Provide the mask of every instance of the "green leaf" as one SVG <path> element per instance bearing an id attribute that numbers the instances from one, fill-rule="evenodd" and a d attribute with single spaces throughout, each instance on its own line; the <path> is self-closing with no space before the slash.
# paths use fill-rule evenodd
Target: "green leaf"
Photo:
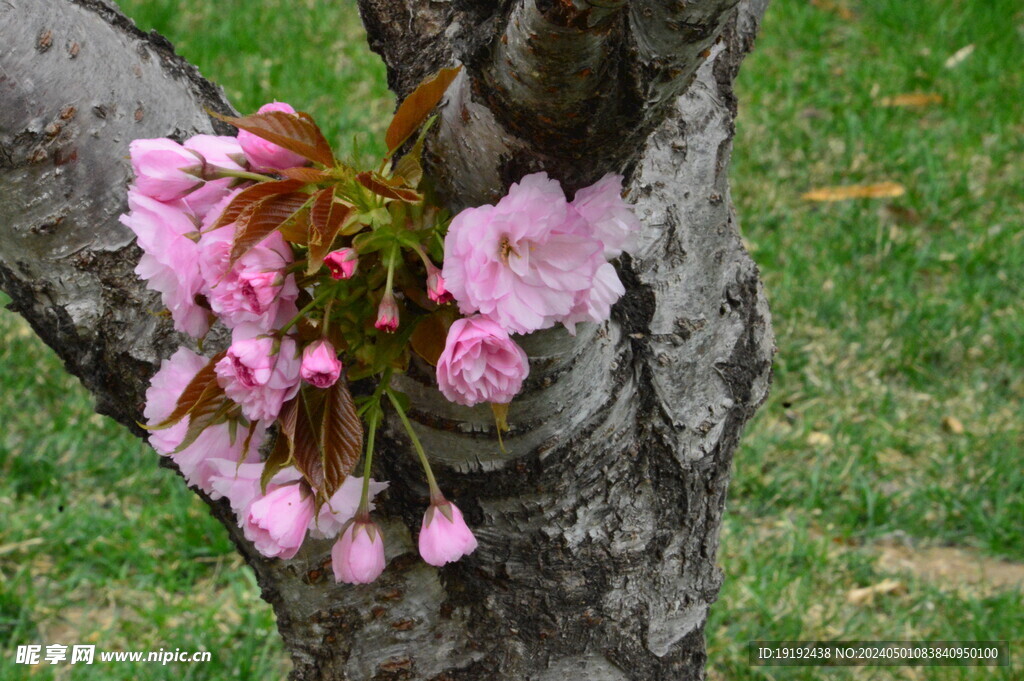
<path id="1" fill-rule="evenodd" d="M 395 235 L 389 232 L 381 231 L 374 231 L 372 232 L 364 232 L 356 236 L 353 240 L 353 248 L 362 256 L 378 251 L 395 243 Z"/>
<path id="2" fill-rule="evenodd" d="M 369 171 L 364 171 L 356 175 L 357 182 L 379 196 L 409 202 L 417 202 L 423 199 L 422 195 L 411 189 L 401 187 L 391 183 L 385 179 Z"/>
<path id="3" fill-rule="evenodd" d="M 420 126 L 440 100 L 449 86 L 461 69 L 461 65 L 457 67 L 441 69 L 435 76 L 419 85 L 399 106 L 386 132 L 385 139 L 389 154 L 401 146 Z"/>
<path id="4" fill-rule="evenodd" d="M 335 166 L 335 160 L 329 144 L 311 116 L 304 112 L 288 113 L 275 111 L 255 114 L 239 118 L 210 113 L 217 118 L 291 151 L 305 158 L 328 167 Z"/>

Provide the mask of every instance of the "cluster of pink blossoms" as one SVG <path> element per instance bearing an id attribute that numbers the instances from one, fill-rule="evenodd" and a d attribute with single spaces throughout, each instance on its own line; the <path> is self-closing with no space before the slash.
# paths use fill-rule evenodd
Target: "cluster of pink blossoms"
<path id="1" fill-rule="evenodd" d="M 574 335 L 577 322 L 601 322 L 609 318 L 611 306 L 625 291 L 610 260 L 622 254 L 640 223 L 622 197 L 622 176 L 609 174 L 593 185 L 578 191 L 573 201 L 568 202 L 559 183 L 542 172 L 524 176 L 497 204 L 465 209 L 453 218 L 445 240 L 443 276 L 444 287 L 454 298 L 465 317 L 452 324 L 436 369 L 439 388 L 449 400 L 469 407 L 483 402 L 508 403 L 516 395 L 529 372 L 526 355 L 508 334 L 524 334 L 562 324 Z"/>
<path id="2" fill-rule="evenodd" d="M 408 364 L 414 326 L 430 318 L 447 328 L 443 352 L 436 359 L 438 387 L 449 400 L 465 405 L 510 403 L 530 371 L 526 354 L 511 337 L 562 324 L 572 335 L 580 322 L 604 322 L 624 289 L 611 262 L 627 248 L 639 222 L 622 198 L 622 176 L 609 174 L 568 201 L 559 183 L 542 172 L 524 177 L 497 204 L 465 209 L 447 225 L 414 184 L 383 170 L 362 172 L 338 162 L 310 116 L 273 102 L 253 116 L 229 120 L 241 129 L 237 137 L 198 135 L 181 144 L 169 139 L 135 140 L 129 148 L 135 176 L 122 222 L 135 233 L 143 254 L 135 272 L 160 294 L 177 330 L 200 339 L 218 322 L 231 331 L 230 347 L 211 361 L 184 347 L 165 360 L 151 382 L 144 413 L 154 449 L 173 459 L 189 483 L 231 506 L 246 537 L 267 557 L 294 558 L 307 537 L 336 540 L 331 552 L 336 580 L 366 584 L 381 575 L 386 563 L 381 529 L 370 517 L 374 499 L 388 484 L 370 479 L 374 433 L 383 416 L 381 401 L 387 396 L 411 438 L 429 482 L 430 500 L 418 535 L 423 560 L 438 567 L 472 553 L 478 545 L 459 508 L 444 497 L 389 378 Z M 373 376 L 380 382 L 373 394 L 353 399 L 346 383 Z M 360 454 L 364 420 L 369 426 L 362 479 L 350 474 Z M 406 168 L 420 168 L 416 150 L 404 159 Z M 344 472 L 327 481 L 328 460 Z"/>
<path id="3" fill-rule="evenodd" d="M 120 220 L 134 232 L 143 253 L 135 272 L 160 294 L 177 330 L 199 338 L 218 320 L 231 330 L 232 344 L 214 367 L 217 382 L 252 428 L 246 438 L 237 433 L 237 424 L 225 421 L 206 426 L 197 436 L 189 437 L 189 415 L 168 426 L 161 425 L 174 411 L 181 395 L 209 360 L 183 347 L 163 363 L 150 382 L 144 415 L 153 431 L 149 442 L 159 453 L 173 459 L 188 482 L 215 499 L 226 498 L 246 536 L 264 556 L 287 559 L 294 557 L 308 534 L 316 538 L 339 537 L 332 552 L 335 577 L 341 582 L 368 583 L 385 569 L 384 547 L 379 528 L 368 517 L 373 498 L 388 484 L 349 475 L 318 513 L 311 491 L 294 465 L 282 468 L 267 483 L 258 451 L 284 404 L 295 397 L 303 382 L 322 390 L 338 382 L 343 368 L 335 348 L 324 338 L 302 345 L 297 335 L 280 331 L 296 318 L 299 289 L 289 267 L 295 261 L 292 249 L 277 230 L 234 259 L 235 223 L 214 227 L 234 196 L 253 183 L 244 181 L 250 171 L 271 172 L 308 165 L 304 157 L 243 130 L 237 137 L 198 135 L 181 144 L 169 139 L 139 139 L 129 145 L 136 180 L 129 190 L 129 210 Z M 425 560 L 440 566 L 474 550 L 476 543 L 457 508 L 438 496 L 426 512 L 420 540 Z M 358 261 L 353 249 L 342 248 L 327 254 L 323 261 L 334 280 L 352 278 Z M 395 330 L 398 313 L 382 303 L 377 329 Z M 288 104 L 272 103 L 259 110 L 295 113 Z"/>

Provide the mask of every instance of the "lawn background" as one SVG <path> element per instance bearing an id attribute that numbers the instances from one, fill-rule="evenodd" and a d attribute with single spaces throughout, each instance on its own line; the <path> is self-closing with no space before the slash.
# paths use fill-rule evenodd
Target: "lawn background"
<path id="1" fill-rule="evenodd" d="M 731 179 L 745 239 L 767 285 L 779 346 L 772 394 L 750 427 L 738 453 L 719 559 L 727 580 L 707 626 L 712 679 L 818 679 L 820 670 L 747 667 L 746 642 L 757 639 L 1000 639 L 1012 641 L 1018 661 L 1024 653 L 1024 611 L 1020 581 L 1024 571 L 1024 415 L 1024 236 L 1024 9 L 1018 1 L 774 0 L 737 86 L 740 108 Z M 0 624 L 0 679 L 277 679 L 290 668 L 274 631 L 273 615 L 220 527 L 176 476 L 156 466 L 156 455 L 92 409 L 89 396 L 15 314 L 0 311 Z M 379 59 L 367 50 L 353 3 L 322 0 L 219 1 L 124 0 L 121 7 L 143 28 L 161 31 L 245 112 L 276 98 L 314 113 L 338 148 L 358 159 L 374 157 L 393 106 Z M 94 643 L 103 650 L 207 649 L 214 654 L 209 664 L 70 666 L 32 668 L 12 664 L 17 644 Z M 1011 679 L 1011 671 L 892 668 L 833 671 L 829 679 Z M 886 182 L 904 185 L 903 197 L 824 203 L 804 201 L 800 194 L 820 186 Z M 934 95 L 924 107 L 882 107 L 883 99 L 910 93 Z M 872 597 L 854 590 L 875 586 Z"/>

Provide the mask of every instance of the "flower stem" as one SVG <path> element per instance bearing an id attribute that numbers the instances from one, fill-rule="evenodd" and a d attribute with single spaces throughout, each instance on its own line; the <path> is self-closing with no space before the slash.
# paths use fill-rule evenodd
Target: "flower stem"
<path id="1" fill-rule="evenodd" d="M 326 285 L 322 291 L 308 304 L 304 307 L 278 331 L 283 335 L 293 326 L 307 313 L 326 298 L 335 293 L 335 287 L 332 285 Z"/>
<path id="2" fill-rule="evenodd" d="M 213 175 L 218 178 L 224 178 L 228 177 L 251 180 L 259 182 L 268 181 L 275 181 L 276 178 L 266 175 L 245 171 L 238 171 L 225 168 L 217 167 Z"/>
<path id="3" fill-rule="evenodd" d="M 443 496 L 437 484 L 424 450 L 410 423 L 406 414 L 396 396 L 390 388 L 385 388 L 386 392 L 412 442 L 426 475 L 429 487 L 432 502 L 437 499 L 443 499 Z"/>
<path id="4" fill-rule="evenodd" d="M 372 410 L 369 417 L 367 442 L 364 460 L 364 467 L 360 502 L 355 516 L 357 520 L 367 519 L 369 514 L 369 485 L 375 438 L 375 433 L 378 426 L 378 420 L 381 412 L 378 410 Z"/>

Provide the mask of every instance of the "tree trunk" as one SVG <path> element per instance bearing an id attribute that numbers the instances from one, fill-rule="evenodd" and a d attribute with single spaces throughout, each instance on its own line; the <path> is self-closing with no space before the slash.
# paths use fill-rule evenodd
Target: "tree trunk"
<path id="1" fill-rule="evenodd" d="M 257 575 L 294 662 L 293 679 L 555 680 L 570 675 L 597 681 L 702 679 L 705 662 L 703 626 L 723 579 L 715 558 L 732 457 L 744 424 L 767 394 L 774 341 L 756 268 L 741 245 L 727 178 L 736 105 L 731 83 L 752 40 L 766 0 L 604 3 L 591 7 L 583 0 L 456 1 L 360 0 L 372 47 L 387 61 L 390 85 L 401 97 L 436 68 L 458 61 L 467 66 L 451 88 L 426 154 L 434 183 L 455 208 L 493 200 L 523 174 L 544 169 L 573 191 L 610 171 L 624 171 L 644 229 L 637 247 L 617 265 L 628 291 L 604 326 L 583 325 L 575 338 L 553 329 L 522 339 L 531 357 L 531 378 L 511 407 L 507 454 L 499 453 L 489 409 L 452 406 L 437 393 L 429 367 L 414 366 L 398 386 L 412 397 L 414 419 L 447 495 L 462 508 L 481 544 L 472 556 L 438 571 L 419 560 L 409 527 L 417 527 L 428 495 L 399 426 L 386 424 L 375 476 L 393 481 L 376 514 L 384 520 L 389 566 L 377 583 L 361 587 L 335 584 L 329 573 L 330 542 L 309 541 L 292 561 L 266 560 L 244 539 L 226 502 L 207 502 Z M 160 303 L 131 272 L 141 252 L 116 217 L 125 210 L 128 141 L 141 137 L 183 137 L 218 129 L 204 110 L 231 111 L 221 91 L 202 79 L 159 35 L 141 33 L 106 0 L 4 0 L 0 12 L 0 282 L 18 310 L 96 397 L 97 409 L 142 435 L 137 425 L 149 376 L 182 340 L 155 311 Z"/>

